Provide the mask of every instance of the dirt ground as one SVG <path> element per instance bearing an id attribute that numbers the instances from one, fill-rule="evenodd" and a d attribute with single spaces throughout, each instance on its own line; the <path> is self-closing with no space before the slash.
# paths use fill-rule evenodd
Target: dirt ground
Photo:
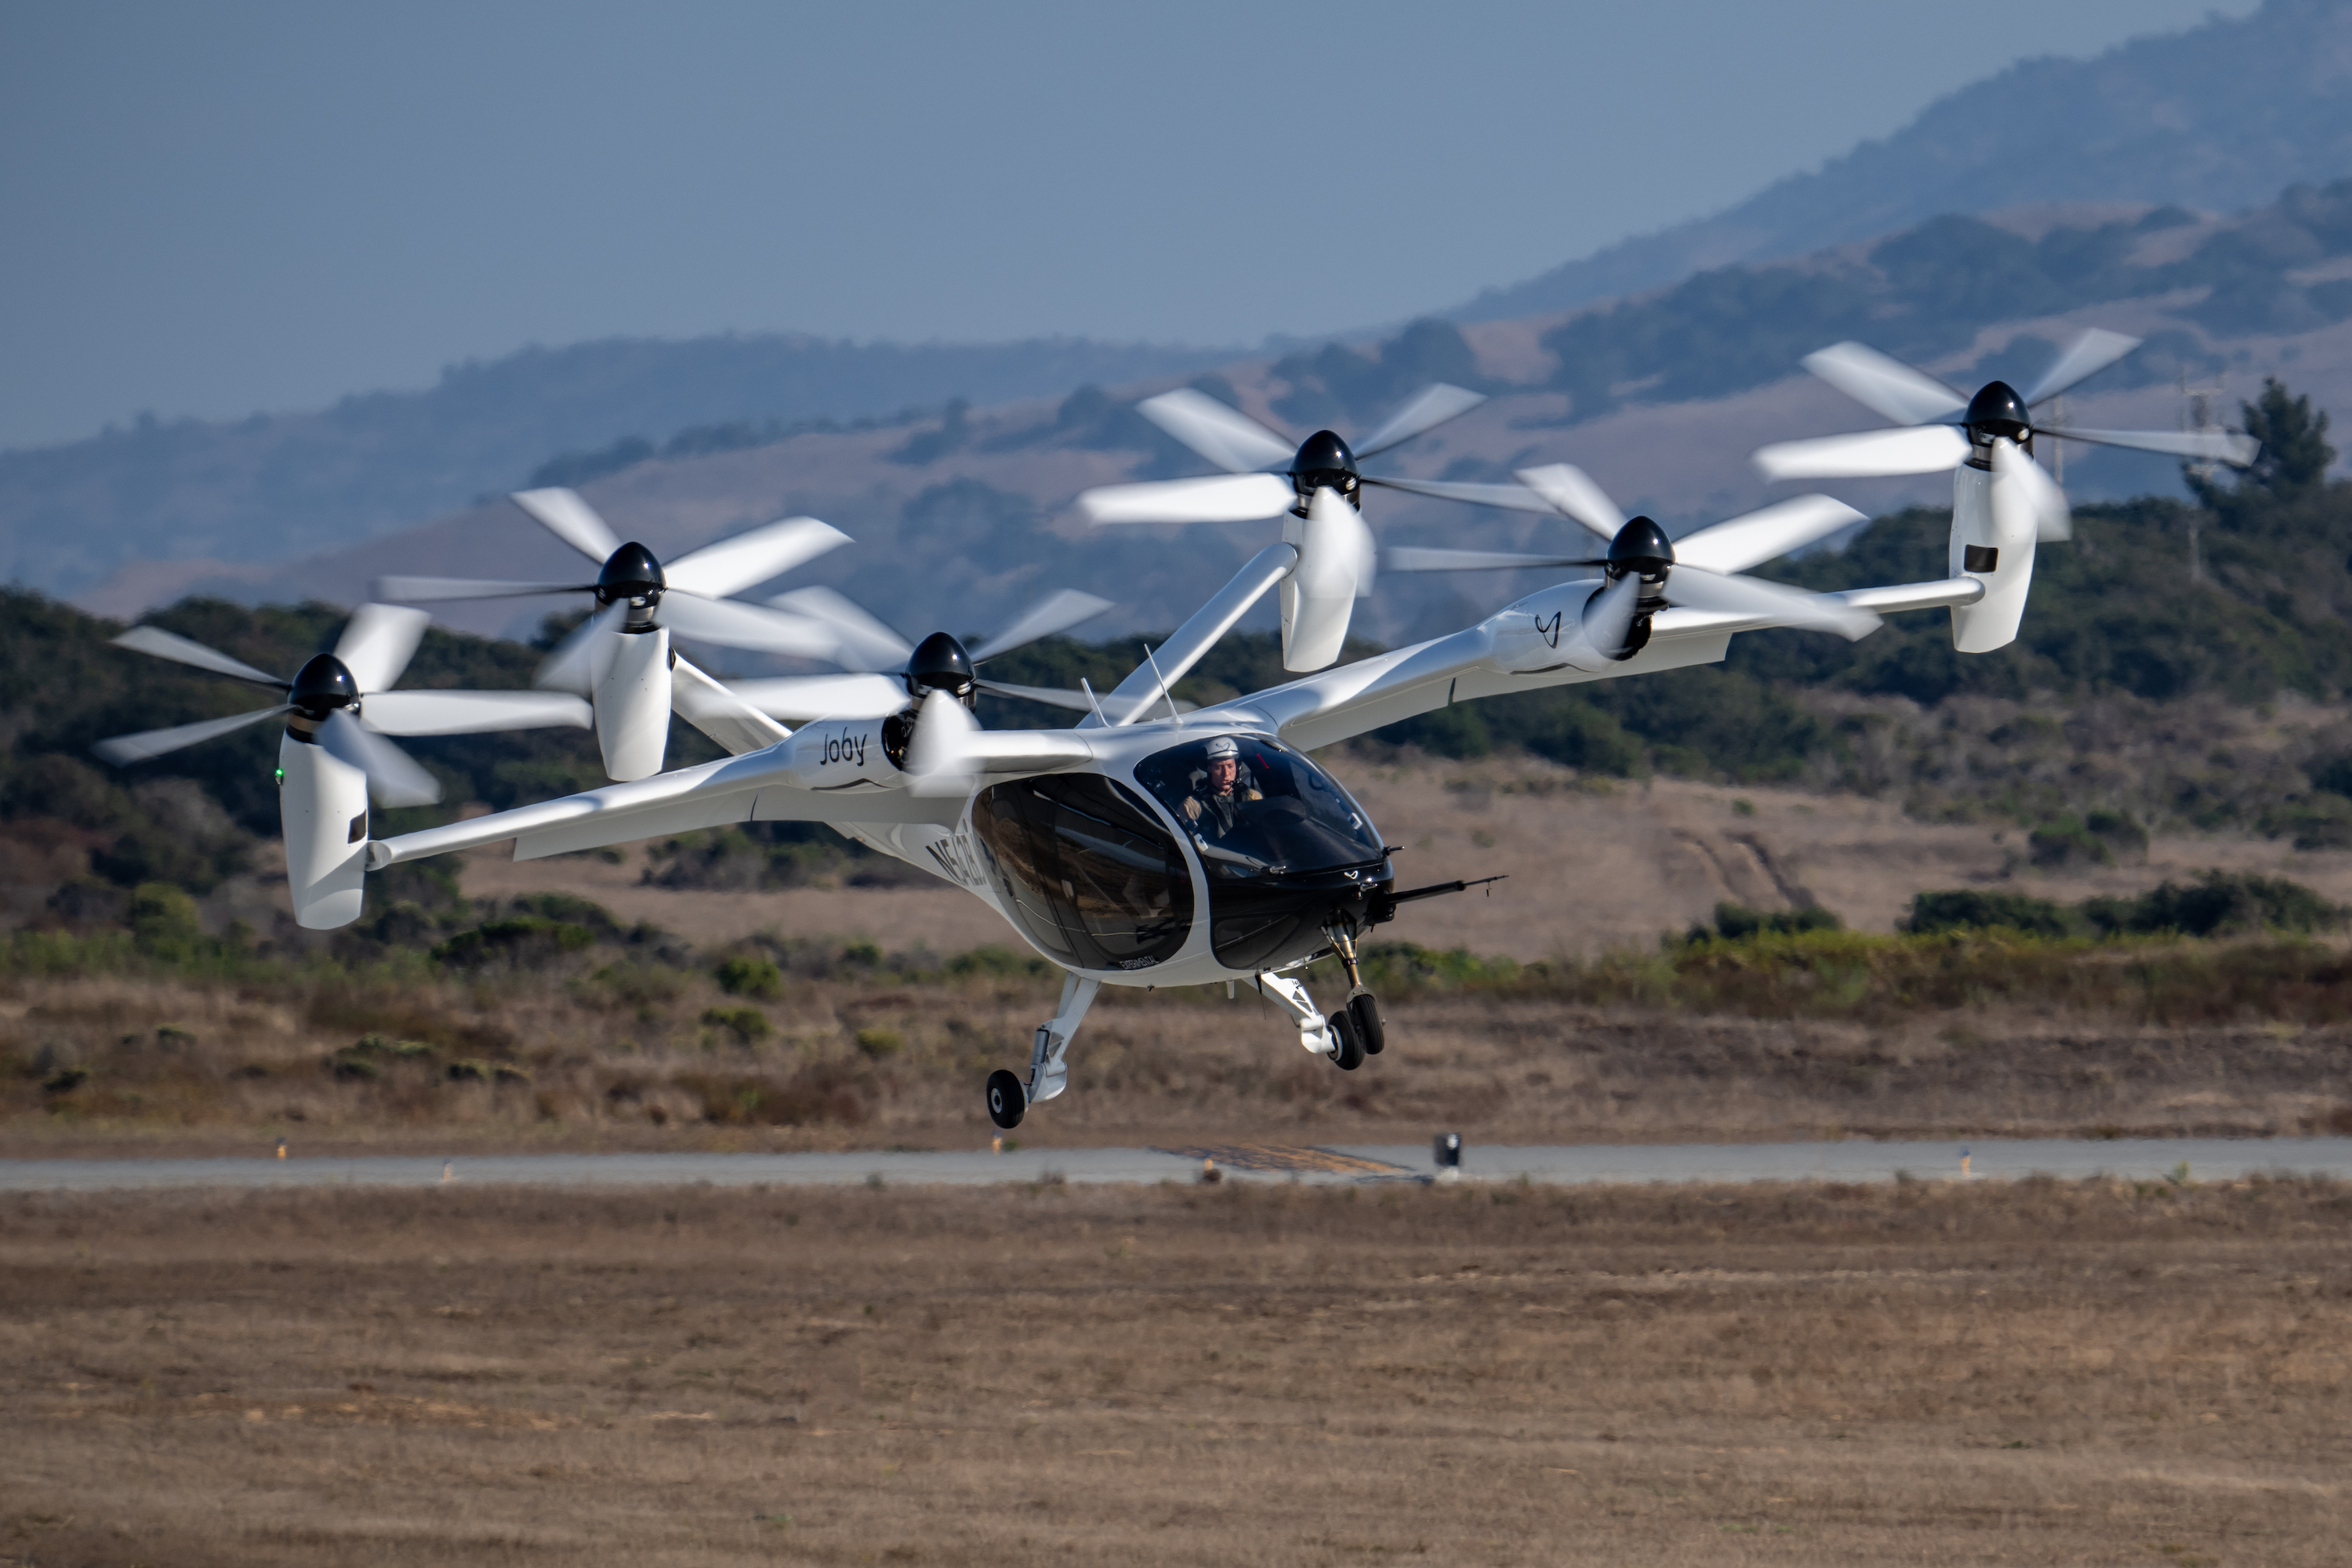
<path id="1" fill-rule="evenodd" d="M 2195 1186 L 2032 1184 L 1626 1189 L 1205 1187 L 680 1191 L 604 1195 L 512 1190 L 14 1197 L 0 1216 L 0 1562 L 26 1564 L 450 1563 L 1450 1563 L 2335 1564 L 2345 1561 L 2352 1385 L 2352 1193 L 2325 1182 Z"/>
<path id="2" fill-rule="evenodd" d="M 2352 901 L 2352 851 L 2294 851 L 2287 841 L 2219 833 L 2158 836 L 2144 864 L 2044 874 L 2024 865 L 2024 837 L 2012 826 L 1924 823 L 1906 816 L 1897 802 L 1786 789 L 1718 786 L 1670 779 L 1579 783 L 1571 773 L 1531 759 L 1503 763 L 1339 763 L 1342 777 L 1393 845 L 1401 886 L 1507 874 L 1492 890 L 1417 902 L 1381 933 L 1433 947 L 1531 961 L 1581 955 L 1685 929 L 1724 899 L 1769 910 L 1818 901 L 1860 930 L 1889 931 L 1921 889 L 1989 885 L 2067 901 L 2095 893 L 2134 892 L 2212 867 L 2294 878 L 2340 901 Z M 783 936 L 866 935 L 891 949 L 923 943 L 942 953 L 1016 939 L 980 901 L 954 888 L 795 889 L 760 893 L 680 891 L 641 886 L 640 849 L 616 866 L 582 858 L 514 863 L 502 845 L 468 857 L 464 889 L 481 898 L 561 889 L 595 900 L 625 921 L 646 921 L 708 945 L 770 929 Z"/>

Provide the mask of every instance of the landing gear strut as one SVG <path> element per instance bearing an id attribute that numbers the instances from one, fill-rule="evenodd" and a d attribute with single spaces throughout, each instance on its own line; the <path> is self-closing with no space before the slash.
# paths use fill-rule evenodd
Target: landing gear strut
<path id="1" fill-rule="evenodd" d="M 997 1069 L 987 1079 L 986 1100 L 991 1119 L 999 1129 L 1010 1130 L 1019 1125 L 1029 1105 L 1057 1097 L 1067 1086 L 1066 1047 L 1099 990 L 1101 982 L 1067 974 L 1056 1015 L 1036 1030 L 1027 1083 L 1007 1069 Z"/>
<path id="2" fill-rule="evenodd" d="M 1360 976 L 1353 925 L 1328 926 L 1327 932 L 1349 980 L 1349 994 L 1342 1011 L 1360 1044 L 1360 1056 L 1379 1055 L 1384 1049 L 1384 1027 L 1375 997 L 1363 984 Z M 1342 1015 L 1335 1014 L 1331 1021 L 1336 1029 Z M 1352 1065 L 1342 1058 L 1340 1065 L 1346 1068 Z"/>

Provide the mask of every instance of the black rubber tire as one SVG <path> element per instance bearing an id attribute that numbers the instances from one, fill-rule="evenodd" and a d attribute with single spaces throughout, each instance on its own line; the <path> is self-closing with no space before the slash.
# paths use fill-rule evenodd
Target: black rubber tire
<path id="1" fill-rule="evenodd" d="M 1367 1056 L 1381 1054 L 1384 1047 L 1384 1028 L 1375 998 L 1369 993 L 1360 993 L 1349 998 L 1346 1007 L 1354 1021 Z"/>
<path id="2" fill-rule="evenodd" d="M 991 1119 L 998 1128 L 1008 1131 L 1019 1126 L 1024 1116 L 1027 1103 L 1024 1087 L 1017 1075 L 1007 1069 L 998 1069 L 991 1073 L 986 1084 L 986 1100 Z"/>
<path id="3" fill-rule="evenodd" d="M 1365 1058 L 1364 1042 L 1346 1007 L 1329 1016 L 1328 1023 L 1339 1047 L 1334 1062 L 1341 1070 L 1353 1071 L 1361 1066 Z"/>

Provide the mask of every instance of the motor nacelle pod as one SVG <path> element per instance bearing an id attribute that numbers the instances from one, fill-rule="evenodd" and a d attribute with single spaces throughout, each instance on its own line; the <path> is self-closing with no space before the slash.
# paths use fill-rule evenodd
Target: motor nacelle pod
<path id="1" fill-rule="evenodd" d="M 603 660 L 592 689 L 596 732 L 608 777 L 624 782 L 649 777 L 662 769 L 670 721 L 672 695 L 670 633 L 666 627 L 652 627 L 642 630 L 625 630 L 608 639 L 612 645 L 609 659 Z"/>
<path id="2" fill-rule="evenodd" d="M 335 929 L 353 922 L 362 913 L 369 819 L 368 784 L 364 771 L 331 754 L 323 746 L 289 734 L 282 738 L 278 760 L 282 830 L 292 903 L 298 923 L 308 929 Z"/>
<path id="3" fill-rule="evenodd" d="M 2007 645 L 2016 637 L 2029 595 L 2038 535 L 2037 517 L 2021 477 L 1967 462 L 1955 469 L 1953 514 L 1948 549 L 1948 576 L 1972 578 L 1986 585 L 1983 598 L 1951 609 L 1954 647 L 1965 653 L 1990 652 Z"/>

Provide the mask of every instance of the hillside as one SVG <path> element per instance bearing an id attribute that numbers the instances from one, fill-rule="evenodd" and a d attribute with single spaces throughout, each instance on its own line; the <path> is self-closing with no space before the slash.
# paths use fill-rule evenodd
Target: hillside
<path id="1" fill-rule="evenodd" d="M 1905 227 L 1940 213 L 1989 211 L 2023 204 L 2133 201 L 2234 213 L 2252 197 L 2292 184 L 2326 182 L 2352 168 L 2352 8 L 2336 0 L 2273 0 L 2244 19 L 2216 18 L 2189 32 L 2130 41 L 2094 59 L 2029 60 L 1937 100 L 1895 135 L 1866 143 L 1811 172 L 1785 178 L 1723 213 L 1618 244 L 1518 284 L 1487 290 L 1450 315 L 1466 322 L 1570 310 L 1598 300 L 1654 289 L 1705 268 L 1790 257 Z"/>
<path id="2" fill-rule="evenodd" d="M 774 437 L 785 429 L 906 424 L 958 398 L 991 403 L 1055 393 L 1089 381 L 1123 381 L 1181 372 L 1227 356 L 1222 352 L 1051 340 L 980 346 L 864 344 L 770 333 L 677 342 L 618 340 L 521 352 L 496 361 L 451 365 L 429 390 L 351 395 L 325 411 L 256 415 L 238 422 L 142 420 L 80 442 L 0 453 L 0 578 L 64 594 L 82 591 L 131 560 L 205 558 L 233 563 L 279 561 L 365 539 L 523 485 L 550 457 L 654 432 L 677 452 L 718 450 Z"/>
<path id="3" fill-rule="evenodd" d="M 2334 345 L 2289 342 L 2339 319 L 2336 301 L 2290 274 L 2343 259 L 2333 235 L 2273 236 L 2261 212 L 2216 223 L 2191 211 L 2233 213 L 2294 182 L 2325 183 L 2352 170 L 2352 9 L 2281 0 L 2251 17 L 2128 45 L 2094 61 L 2032 61 L 1938 102 L 1900 134 L 1775 186 L 1720 217 L 1588 259 L 1457 311 L 1475 361 L 1423 331 L 1370 355 L 1356 343 L 1268 364 L 1215 351 L 1048 342 L 981 347 L 863 345 L 780 336 L 589 343 L 451 368 L 431 390 L 353 396 L 328 410 L 212 424 L 144 422 L 68 446 L 0 454 L 0 574 L 120 614 L 201 589 L 263 599 L 309 593 L 348 600 L 373 567 L 339 570 L 331 560 L 538 478 L 578 483 L 641 462 L 790 447 L 791 461 L 733 469 L 750 484 L 719 506 L 700 506 L 698 480 L 655 488 L 655 505 L 695 509 L 705 529 L 747 524 L 772 504 L 819 511 L 865 537 L 938 479 L 976 479 L 1050 515 L 1087 474 L 1014 461 L 986 474 L 957 464 L 958 451 L 1011 433 L 1088 385 L 1136 394 L 1208 369 L 1300 423 L 1367 418 L 1402 359 L 1570 403 L 1516 405 L 1448 436 L 1447 461 L 1497 466 L 1559 444 L 1510 434 L 1591 424 L 1618 404 L 1687 405 L 1684 413 L 1593 432 L 1599 451 L 1579 456 L 1610 483 L 1683 522 L 1751 501 L 1760 491 L 1740 460 L 1757 441 L 1855 413 L 1834 395 L 1791 395 L 1769 408 L 1724 408 L 1724 399 L 1775 380 L 1806 349 L 1892 318 L 1906 328 L 1892 348 L 1937 358 L 1956 374 L 2018 333 L 2047 338 L 2072 327 L 2067 313 L 2116 301 L 2149 302 L 2105 323 L 2191 334 L 2157 345 L 2131 372 L 2147 381 L 2223 363 L 2256 377 L 2309 349 L 2323 369 L 2296 375 L 2333 401 Z M 2161 466 L 2101 456 L 2076 477 L 2088 496 L 2139 494 L 2161 483 Z M 2082 237 L 2082 253 L 2018 255 L 1937 216 L 1977 213 L 2030 248 L 2054 230 Z M 1391 638 L 1443 615 L 1446 595 L 1417 595 L 1379 631 Z M 2189 248 L 2219 231 L 2242 236 L 2237 250 L 2181 269 Z M 1134 431 L 1112 437 L 1080 406 L 1096 450 L 1145 450 Z M 1874 509 L 1933 497 L 1883 486 L 1858 498 Z M 2163 290 L 2211 289 L 2213 308 L 2188 309 Z M 2137 416 L 2172 421 L 2174 405 L 2151 395 Z M 457 531 L 469 543 L 485 536 L 485 512 Z M 1888 253 L 1886 239 L 1914 234 L 1907 256 Z M 1798 258 L 1796 278 L 1758 261 Z M 2035 287 L 2006 286 L 2021 267 Z"/>
<path id="4" fill-rule="evenodd" d="M 2032 375 L 2058 344 L 2092 324 L 2145 334 L 2146 348 L 2068 396 L 2069 419 L 2093 428 L 2172 427 L 2183 415 L 2176 378 L 2221 379 L 2226 408 L 2278 373 L 2329 407 L 2352 407 L 2352 182 L 2296 190 L 2231 221 L 2144 205 L 1940 218 L 1886 238 L 1769 266 L 1719 268 L 1654 295 L 1572 314 L 1468 327 L 1422 322 L 1386 341 L 1230 363 L 1194 381 L 1286 429 L 1360 431 L 1412 388 L 1435 377 L 1485 387 L 1491 403 L 1381 461 L 1387 471 L 1449 479 L 1496 479 L 1528 462 L 1574 460 L 1623 502 L 1684 530 L 1779 498 L 1747 459 L 1765 441 L 1867 426 L 1874 416 L 1793 366 L 1807 350 L 1858 333 L 1958 382 Z M 667 555 L 793 511 L 824 517 L 858 541 L 796 574 L 847 592 L 911 633 L 997 626 L 1052 587 L 1085 587 L 1119 605 L 1088 636 L 1171 626 L 1270 536 L 1267 527 L 1088 529 L 1069 511 L 1071 497 L 1093 483 L 1201 470 L 1115 396 L 1090 385 L 1062 398 L 951 410 L 904 426 L 791 433 L 731 450 L 641 456 L 669 438 L 653 430 L 637 448 L 571 455 L 588 495 L 620 528 Z M 545 578 L 577 571 L 577 559 L 502 499 L 422 526 L 286 563 L 141 563 L 79 596 L 88 606 L 121 616 L 196 591 L 265 601 L 355 602 L 375 575 L 394 572 Z M 1537 585 L 1502 574 L 1412 579 L 1391 574 L 1360 610 L 1362 634 L 1392 644 L 1434 634 Z M 1369 515 L 1386 542 L 1549 547 L 1564 524 L 1381 494 Z M 2076 500 L 2179 491 L 2176 465 L 2146 454 L 2074 447 L 2053 454 Z M 1840 484 L 1840 498 L 1877 513 L 1948 500 L 1949 481 L 1933 479 Z M 525 600 L 446 606 L 451 625 L 528 636 L 547 606 Z"/>

